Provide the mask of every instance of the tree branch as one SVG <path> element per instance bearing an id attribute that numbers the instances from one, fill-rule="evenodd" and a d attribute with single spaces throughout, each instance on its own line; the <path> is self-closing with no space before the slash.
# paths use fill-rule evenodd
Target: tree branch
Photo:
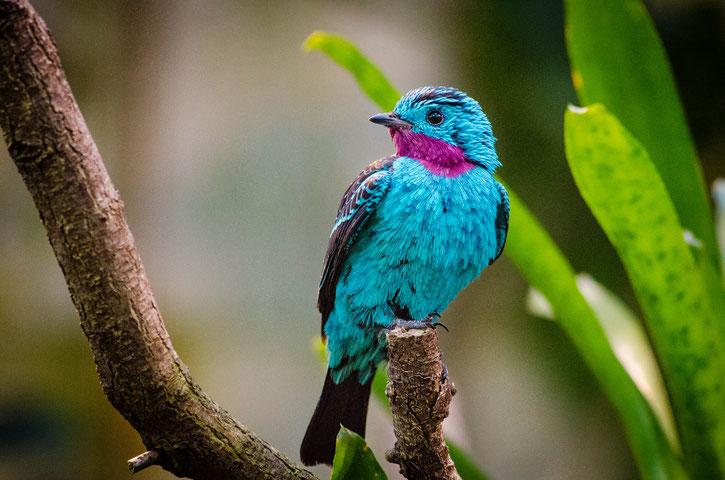
<path id="1" fill-rule="evenodd" d="M 388 370 L 389 380 L 386 390 L 392 413 L 394 430 L 397 440 L 394 448 L 386 454 L 388 461 L 399 465 L 401 473 L 408 479 L 437 480 L 441 479 L 460 480 L 442 433 L 442 422 L 448 416 L 451 397 L 456 392 L 441 360 L 437 333 L 435 329 L 411 330 L 397 328 L 387 334 L 389 358 Z"/>
<path id="2" fill-rule="evenodd" d="M 158 460 L 163 467 L 177 475 L 201 479 L 229 478 L 312 479 L 313 475 L 297 466 L 271 446 L 236 421 L 204 393 L 194 382 L 172 346 L 125 218 L 123 204 L 109 177 L 68 85 L 53 41 L 44 23 L 26 0 L 0 0 L 0 123 L 10 154 L 34 200 L 81 320 L 81 326 L 90 343 L 103 389 L 112 404 L 140 434 L 146 447 L 159 453 Z"/>

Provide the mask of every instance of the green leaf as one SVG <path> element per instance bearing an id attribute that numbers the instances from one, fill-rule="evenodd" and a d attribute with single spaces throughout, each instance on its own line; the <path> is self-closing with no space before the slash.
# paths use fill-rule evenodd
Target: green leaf
<path id="1" fill-rule="evenodd" d="M 337 63 L 351 72 L 364 92 L 385 111 L 391 111 L 400 97 L 400 95 L 381 73 L 379 69 L 363 56 L 353 44 L 340 36 L 320 31 L 315 31 L 303 42 L 303 49 L 308 50 L 316 49 L 325 53 Z"/>
<path id="2" fill-rule="evenodd" d="M 362 437 L 348 429 L 341 427 L 336 440 L 336 448 L 330 480 L 361 480 L 388 479 L 380 466 L 373 453 Z"/>
<path id="3" fill-rule="evenodd" d="M 703 242 L 713 264 L 719 271 L 711 212 L 697 155 L 687 124 L 664 49 L 651 19 L 640 0 L 565 0 L 566 14 L 566 38 L 572 69 L 572 79 L 581 104 L 603 103 L 642 144 L 649 153 L 670 194 L 684 227 L 690 230 Z"/>
<path id="4" fill-rule="evenodd" d="M 572 268 L 541 225 L 537 221 L 511 188 L 507 186 L 510 199 L 511 213 L 510 225 L 506 247 L 504 253 L 512 259 L 530 283 L 543 292 L 552 303 L 560 323 L 602 386 L 606 394 L 619 413 L 643 479 L 683 479 L 687 478 L 669 445 L 650 407 L 612 352 L 605 335 L 593 312 L 577 289 Z M 391 110 L 397 100 L 391 98 L 394 90 L 386 80 L 387 87 L 379 90 L 360 85 L 370 98 L 385 110 Z M 374 70 L 382 78 L 381 73 L 355 49 L 356 63 L 344 66 L 349 69 L 358 68 L 364 71 Z M 384 396 L 384 382 L 378 382 L 378 387 L 374 389 L 376 396 Z M 351 70 L 357 79 L 364 77 L 357 71 Z M 347 41 L 338 37 L 329 36 L 349 45 Z"/>
<path id="5" fill-rule="evenodd" d="M 725 475 L 725 351 L 723 347 L 723 319 L 715 317 L 713 307 L 703 275 L 683 237 L 683 230 L 665 186 L 645 149 L 601 104 L 585 108 L 570 107 L 565 116 L 565 142 L 567 159 L 580 192 L 620 256 L 645 315 L 646 322 L 665 377 L 678 426 L 686 461 L 694 478 L 719 478 Z"/>

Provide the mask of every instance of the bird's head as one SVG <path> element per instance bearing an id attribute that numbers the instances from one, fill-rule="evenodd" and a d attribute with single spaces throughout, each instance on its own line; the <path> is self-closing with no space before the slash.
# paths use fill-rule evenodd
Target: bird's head
<path id="1" fill-rule="evenodd" d="M 398 150 L 398 155 L 414 158 L 429 166 L 437 167 L 445 176 L 453 176 L 468 164 L 470 169 L 477 165 L 493 173 L 500 164 L 494 148 L 495 139 L 492 132 L 490 123 L 477 101 L 457 89 L 446 87 L 425 87 L 409 91 L 398 101 L 393 112 L 372 116 L 369 121 L 388 127 L 392 138 Z M 451 175 L 444 172 L 454 172 Z"/>

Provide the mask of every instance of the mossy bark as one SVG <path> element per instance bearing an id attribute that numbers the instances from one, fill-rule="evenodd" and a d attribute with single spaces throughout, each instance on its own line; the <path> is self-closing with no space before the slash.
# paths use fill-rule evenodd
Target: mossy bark
<path id="1" fill-rule="evenodd" d="M 34 200 L 80 317 L 81 326 L 90 343 L 103 389 L 112 404 L 140 434 L 146 447 L 161 453 L 161 466 L 177 475 L 201 479 L 313 479 L 312 474 L 298 467 L 274 448 L 237 422 L 197 386 L 172 346 L 125 217 L 123 203 L 111 181 L 68 85 L 53 41 L 44 23 L 27 0 L 0 0 L 0 125 L 11 156 Z"/>

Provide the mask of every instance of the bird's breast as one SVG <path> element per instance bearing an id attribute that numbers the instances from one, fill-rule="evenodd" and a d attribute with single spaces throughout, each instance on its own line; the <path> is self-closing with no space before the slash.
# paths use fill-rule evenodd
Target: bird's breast
<path id="1" fill-rule="evenodd" d="M 412 318 L 419 319 L 434 311 L 442 312 L 459 291 L 477 277 L 495 255 L 496 249 L 495 221 L 498 197 L 495 181 L 483 168 L 477 168 L 456 177 L 435 176 L 417 161 L 407 157 L 401 157 L 396 160 L 391 173 L 389 190 L 376 209 L 374 216 L 353 244 L 345 269 L 337 288 L 336 310 L 342 305 L 341 318 L 353 312 L 364 312 L 357 322 L 383 323 L 392 319 L 387 316 L 378 318 L 373 312 L 389 311 L 390 316 L 394 314 L 395 308 L 407 310 Z"/>
<path id="2" fill-rule="evenodd" d="M 378 240 L 397 252 L 395 258 L 412 268 L 453 273 L 472 268 L 482 269 L 494 255 L 496 244 L 495 222 L 498 199 L 494 178 L 481 168 L 476 168 L 455 177 L 446 177 L 433 174 L 422 163 L 402 156 L 395 164 L 391 181 L 391 189 L 378 210 L 379 218 L 374 233 Z"/>

